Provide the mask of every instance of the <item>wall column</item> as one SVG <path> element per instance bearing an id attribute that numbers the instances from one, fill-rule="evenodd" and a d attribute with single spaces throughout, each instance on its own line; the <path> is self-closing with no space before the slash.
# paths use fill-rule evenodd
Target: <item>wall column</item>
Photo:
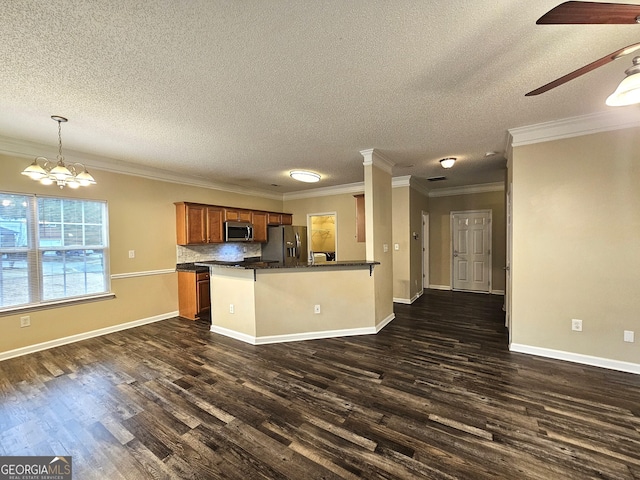
<path id="1" fill-rule="evenodd" d="M 381 262 L 373 270 L 375 299 L 375 319 L 376 327 L 380 328 L 394 318 L 393 307 L 393 263 L 391 249 L 392 245 L 392 189 L 391 176 L 393 163 L 373 149 L 360 151 L 363 156 L 365 192 L 366 244 L 366 260 Z"/>

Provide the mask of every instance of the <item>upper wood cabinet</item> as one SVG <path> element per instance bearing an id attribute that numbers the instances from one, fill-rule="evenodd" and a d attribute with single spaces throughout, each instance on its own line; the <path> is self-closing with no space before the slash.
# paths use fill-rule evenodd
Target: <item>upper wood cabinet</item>
<path id="1" fill-rule="evenodd" d="M 253 241 L 260 243 L 267 243 L 267 232 L 268 212 L 252 212 L 253 236 Z"/>
<path id="2" fill-rule="evenodd" d="M 177 244 L 182 245 L 216 243 L 220 243 L 224 241 L 223 227 L 223 209 L 219 207 L 183 202 L 175 203 L 176 209 L 176 226 Z"/>
<path id="3" fill-rule="evenodd" d="M 282 213 L 281 215 L 281 219 L 280 224 L 283 225 L 292 225 L 292 214 L 288 214 Z"/>
<path id="4" fill-rule="evenodd" d="M 267 243 L 267 231 L 268 225 L 292 225 L 292 214 L 248 210 L 236 208 L 185 202 L 176 202 L 176 223 L 177 245 L 186 245 L 220 243 L 224 242 L 224 222 L 229 221 L 249 222 L 253 224 L 254 232 L 254 242 Z"/>
<path id="5" fill-rule="evenodd" d="M 233 208 L 224 208 L 224 221 L 252 222 L 252 211 Z"/>
<path id="6" fill-rule="evenodd" d="M 267 212 L 267 217 L 268 225 L 280 225 L 281 223 L 281 219 L 282 215 L 283 214 L 279 213 Z"/>

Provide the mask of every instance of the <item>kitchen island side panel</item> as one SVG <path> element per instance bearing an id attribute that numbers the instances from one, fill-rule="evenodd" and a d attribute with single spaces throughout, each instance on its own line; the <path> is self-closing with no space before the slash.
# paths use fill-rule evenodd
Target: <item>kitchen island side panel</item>
<path id="1" fill-rule="evenodd" d="M 375 328 L 375 310 L 374 283 L 368 268 L 350 269 L 302 269 L 258 272 L 255 286 L 256 312 L 256 332 L 258 337 L 330 331 L 344 331 L 352 329 Z M 316 305 L 320 305 L 320 313 L 315 313 L 314 309 Z"/>

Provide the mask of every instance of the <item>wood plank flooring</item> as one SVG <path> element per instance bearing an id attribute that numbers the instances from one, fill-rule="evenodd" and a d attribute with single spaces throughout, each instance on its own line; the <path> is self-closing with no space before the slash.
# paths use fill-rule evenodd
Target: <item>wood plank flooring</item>
<path id="1" fill-rule="evenodd" d="M 395 305 L 396 319 L 377 335 L 260 346 L 252 346 L 208 332 L 207 322 L 172 319 L 0 362 L 0 455 L 72 455 L 76 479 L 449 479 L 640 479 L 640 376 L 512 353 L 508 351 L 501 296 L 427 290 L 414 305 Z"/>

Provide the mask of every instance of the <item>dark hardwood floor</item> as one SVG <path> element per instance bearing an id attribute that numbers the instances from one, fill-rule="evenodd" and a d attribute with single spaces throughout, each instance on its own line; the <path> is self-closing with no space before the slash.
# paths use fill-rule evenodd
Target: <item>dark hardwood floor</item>
<path id="1" fill-rule="evenodd" d="M 73 455 L 74 480 L 177 478 L 202 479 L 398 479 L 640 479 L 640 376 L 508 352 L 501 296 L 427 290 L 414 305 L 395 305 L 396 319 L 377 335 L 260 346 L 252 346 L 208 332 L 207 322 L 172 319 L 0 362 L 0 455 Z"/>

